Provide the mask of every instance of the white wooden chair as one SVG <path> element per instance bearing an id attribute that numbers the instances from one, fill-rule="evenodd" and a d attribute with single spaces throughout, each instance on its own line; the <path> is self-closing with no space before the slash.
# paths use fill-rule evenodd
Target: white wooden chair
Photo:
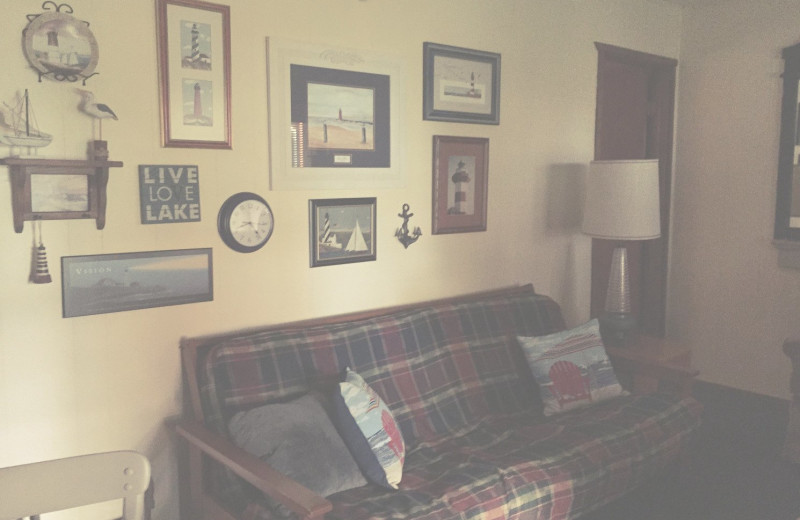
<path id="1" fill-rule="evenodd" d="M 145 493 L 150 481 L 150 464 L 146 457 L 136 451 L 116 451 L 65 458 L 4 468 L 0 468 L 0 520 L 14 520 L 25 517 L 37 518 L 41 514 L 123 498 L 123 520 L 143 520 L 145 516 Z"/>

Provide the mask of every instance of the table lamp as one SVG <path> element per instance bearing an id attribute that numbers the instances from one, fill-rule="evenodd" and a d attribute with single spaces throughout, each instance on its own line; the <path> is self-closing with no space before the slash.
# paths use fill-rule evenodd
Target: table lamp
<path id="1" fill-rule="evenodd" d="M 659 182 L 658 159 L 648 160 L 611 160 L 591 161 L 588 173 L 582 232 L 594 238 L 621 241 L 642 241 L 660 237 Z M 608 339 L 616 343 L 623 344 L 628 336 L 636 327 L 636 321 L 631 308 L 627 250 L 624 244 L 620 244 L 613 250 L 611 269 L 603 314 L 600 318 L 601 328 L 606 332 Z"/>

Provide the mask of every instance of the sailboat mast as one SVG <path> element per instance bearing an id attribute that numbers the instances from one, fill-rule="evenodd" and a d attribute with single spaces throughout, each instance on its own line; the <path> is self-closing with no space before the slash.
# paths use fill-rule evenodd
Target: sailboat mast
<path id="1" fill-rule="evenodd" d="M 30 136 L 29 113 L 29 106 L 28 89 L 25 89 L 25 118 L 26 132 L 26 136 Z"/>

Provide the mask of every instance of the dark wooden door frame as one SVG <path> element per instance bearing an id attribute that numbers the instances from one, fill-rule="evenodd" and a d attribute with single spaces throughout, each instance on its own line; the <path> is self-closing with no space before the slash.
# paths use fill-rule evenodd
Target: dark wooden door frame
<path id="1" fill-rule="evenodd" d="M 596 42 L 598 53 L 598 68 L 595 149 L 595 160 L 625 159 L 659 159 L 659 177 L 661 210 L 661 238 L 654 240 L 628 244 L 631 257 L 631 274 L 632 300 L 641 331 L 662 337 L 665 332 L 666 310 L 666 292 L 671 194 L 675 84 L 677 60 Z M 621 66 L 645 75 L 646 83 L 641 99 L 645 99 L 646 116 L 640 129 L 643 139 L 631 139 L 631 143 L 611 143 L 613 134 L 618 127 L 618 116 L 603 103 L 611 82 L 610 76 Z M 593 239 L 592 250 L 592 279 L 591 316 L 598 316 L 604 307 L 613 241 Z"/>

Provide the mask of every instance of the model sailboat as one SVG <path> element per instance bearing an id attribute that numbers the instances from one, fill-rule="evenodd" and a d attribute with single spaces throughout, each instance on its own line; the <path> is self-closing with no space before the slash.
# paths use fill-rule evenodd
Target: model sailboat
<path id="1" fill-rule="evenodd" d="M 9 131 L 0 137 L 0 141 L 12 147 L 18 147 L 37 148 L 47 146 L 52 140 L 52 135 L 40 131 L 30 102 L 28 90 L 25 88 L 24 96 L 18 99 L 14 107 L 4 103 L 9 111 L 11 118 Z"/>

